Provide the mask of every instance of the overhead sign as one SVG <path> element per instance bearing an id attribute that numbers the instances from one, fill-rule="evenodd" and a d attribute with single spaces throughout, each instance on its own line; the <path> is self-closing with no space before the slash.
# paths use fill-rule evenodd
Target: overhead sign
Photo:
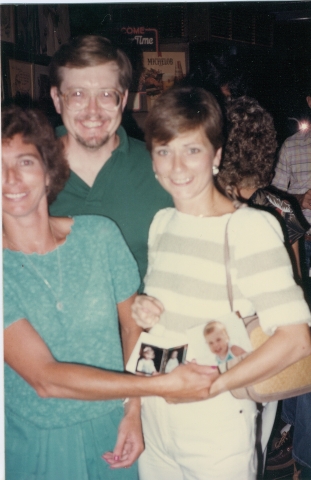
<path id="1" fill-rule="evenodd" d="M 145 50 L 152 51 L 158 51 L 158 33 L 157 29 L 150 28 L 146 28 L 142 26 L 138 27 L 128 26 L 126 27 L 121 27 L 121 33 L 127 36 L 130 41 L 134 42 Z"/>

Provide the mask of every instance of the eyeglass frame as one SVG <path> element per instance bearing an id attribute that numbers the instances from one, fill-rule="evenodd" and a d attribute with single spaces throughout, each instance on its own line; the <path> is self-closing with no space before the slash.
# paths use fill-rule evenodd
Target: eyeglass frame
<path id="1" fill-rule="evenodd" d="M 68 109 L 72 111 L 78 111 L 82 110 L 88 106 L 90 101 L 91 96 L 92 98 L 91 92 L 89 89 L 82 87 L 80 88 L 73 88 L 68 90 L 68 91 L 73 90 L 80 90 L 87 91 L 89 95 L 88 98 L 88 104 L 85 106 L 81 108 L 75 109 L 68 106 L 68 102 L 67 97 L 68 99 L 68 93 L 63 93 L 59 88 L 58 91 L 59 95 L 63 97 L 65 101 L 65 103 Z M 118 89 L 112 88 L 101 88 L 96 90 L 98 92 L 102 90 L 103 90 L 116 92 L 120 97 L 120 101 L 118 105 L 117 105 L 112 109 L 107 109 L 106 110 L 110 111 L 114 111 L 118 109 L 122 103 L 123 98 L 124 100 L 125 94 L 120 92 Z M 98 106 L 101 108 L 105 109 L 105 108 L 106 107 Z M 97 101 L 97 94 L 96 96 L 96 103 Z"/>

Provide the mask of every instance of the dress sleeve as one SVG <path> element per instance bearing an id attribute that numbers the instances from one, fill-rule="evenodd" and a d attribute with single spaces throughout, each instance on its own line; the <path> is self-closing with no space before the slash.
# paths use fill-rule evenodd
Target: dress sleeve
<path id="1" fill-rule="evenodd" d="M 18 292 L 18 285 L 13 285 L 11 281 L 6 278 L 4 282 L 3 292 L 4 312 L 4 328 L 6 328 L 16 321 L 25 318 L 25 309 L 22 302 L 19 297 Z"/>
<path id="2" fill-rule="evenodd" d="M 249 206 L 262 207 L 271 210 L 283 226 L 283 230 L 285 233 L 285 238 L 291 245 L 304 236 L 309 227 L 297 203 L 296 210 L 293 205 L 294 198 L 274 187 L 266 187 L 268 188 L 259 189 L 253 194 L 249 201 Z"/>
<path id="3" fill-rule="evenodd" d="M 276 163 L 275 174 L 271 184 L 283 191 L 287 191 L 291 179 L 290 164 L 290 160 L 288 154 L 288 150 L 286 140 L 281 148 L 277 164 Z"/>
<path id="4" fill-rule="evenodd" d="M 302 289 L 295 283 L 291 262 L 285 247 L 281 228 L 275 217 L 267 212 L 250 209 L 246 211 L 235 213 L 236 217 L 232 223 L 232 232 L 233 244 L 230 243 L 230 252 L 233 248 L 233 263 L 236 269 L 236 279 L 238 287 L 243 296 L 252 302 L 259 317 L 262 328 L 267 334 L 271 334 L 278 326 L 303 323 L 311 324 L 310 311 L 304 298 Z M 229 243 L 230 241 L 230 227 L 229 229 Z"/>
<path id="5" fill-rule="evenodd" d="M 140 278 L 137 264 L 126 243 L 118 227 L 111 221 L 109 229 L 108 237 L 104 240 L 107 244 L 108 256 L 111 275 L 116 302 L 119 303 L 125 300 L 135 293 L 138 289 L 140 284 Z"/>
<path id="6" fill-rule="evenodd" d="M 308 229 L 307 222 L 303 219 L 301 214 L 299 218 L 296 212 L 292 206 L 290 202 L 288 202 L 288 210 L 286 211 L 280 209 L 281 215 L 284 220 L 290 244 L 294 243 L 304 236 Z"/>

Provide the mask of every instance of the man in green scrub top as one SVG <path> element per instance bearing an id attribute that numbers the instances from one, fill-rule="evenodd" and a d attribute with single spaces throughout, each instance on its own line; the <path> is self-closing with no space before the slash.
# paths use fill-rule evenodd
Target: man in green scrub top
<path id="1" fill-rule="evenodd" d="M 115 221 L 122 233 L 138 264 L 142 281 L 147 267 L 147 243 L 149 227 L 156 211 L 173 205 L 171 198 L 157 182 L 153 173 L 151 159 L 144 143 L 128 136 L 121 125 L 122 113 L 126 105 L 129 88 L 132 78 L 132 68 L 128 57 L 120 50 L 113 47 L 109 41 L 100 36 L 87 35 L 73 39 L 68 44 L 63 44 L 53 57 L 50 65 L 51 95 L 57 112 L 61 115 L 66 131 L 62 139 L 71 171 L 70 177 L 64 188 L 50 208 L 52 216 L 66 216 L 96 214 L 106 216 Z"/>

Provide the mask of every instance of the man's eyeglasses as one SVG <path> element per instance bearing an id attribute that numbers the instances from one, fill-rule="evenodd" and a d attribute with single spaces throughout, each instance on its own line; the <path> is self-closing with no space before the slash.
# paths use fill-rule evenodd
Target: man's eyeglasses
<path id="1" fill-rule="evenodd" d="M 66 104 L 69 109 L 77 111 L 88 107 L 92 93 L 87 89 L 81 88 L 76 89 L 69 89 L 67 92 L 63 93 L 59 91 L 60 95 L 63 97 Z M 113 89 L 98 89 L 95 95 L 98 106 L 106 110 L 112 111 L 117 109 L 120 105 L 124 96 L 124 95 L 117 90 Z"/>

